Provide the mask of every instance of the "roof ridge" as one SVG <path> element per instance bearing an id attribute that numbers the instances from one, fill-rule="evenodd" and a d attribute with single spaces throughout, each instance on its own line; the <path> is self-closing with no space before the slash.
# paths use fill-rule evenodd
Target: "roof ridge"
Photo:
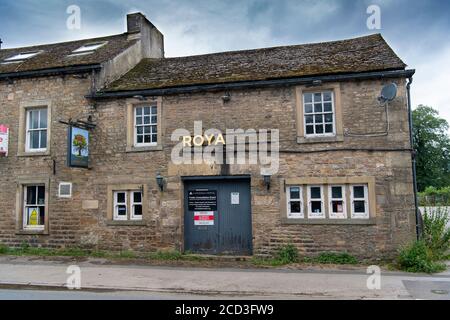
<path id="1" fill-rule="evenodd" d="M 29 46 L 21 47 L 8 48 L 0 49 L 0 52 L 13 51 L 43 47 L 53 46 L 60 45 L 65 45 L 73 43 L 90 41 L 106 39 L 118 37 L 126 35 L 128 33 L 123 33 L 119 34 L 116 34 L 112 35 L 93 38 L 89 38 L 76 40 L 67 41 L 50 43 L 44 44 L 38 44 Z"/>
<path id="2" fill-rule="evenodd" d="M 264 51 L 287 48 L 292 48 L 306 46 L 322 45 L 326 44 L 339 43 L 358 40 L 363 39 L 372 38 L 378 37 L 382 39 L 386 42 L 380 33 L 375 33 L 373 34 L 351 38 L 336 40 L 317 42 L 289 45 L 284 45 L 268 47 L 264 47 L 251 49 L 245 49 L 216 52 L 203 54 L 199 54 L 184 56 L 169 57 L 157 59 L 153 58 L 147 58 L 147 60 L 154 60 L 156 61 L 162 59 L 166 60 L 175 59 L 195 57 L 201 57 L 218 55 L 229 54 Z"/>

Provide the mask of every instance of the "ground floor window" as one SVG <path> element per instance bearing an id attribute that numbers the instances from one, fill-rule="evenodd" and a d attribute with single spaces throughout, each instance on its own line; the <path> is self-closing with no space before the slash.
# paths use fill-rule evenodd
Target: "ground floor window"
<path id="1" fill-rule="evenodd" d="M 329 188 L 330 208 L 329 219 L 347 219 L 346 201 L 346 197 L 345 186 L 341 185 L 337 186 L 330 185 Z"/>
<path id="2" fill-rule="evenodd" d="M 303 207 L 302 192 L 302 188 L 297 186 L 291 186 L 293 187 L 288 187 L 287 192 L 287 200 L 288 218 L 304 218 L 304 213 L 302 207 Z"/>
<path id="3" fill-rule="evenodd" d="M 341 219 L 370 219 L 369 187 L 368 184 L 324 184 L 322 185 L 291 185 L 286 187 L 287 215 L 287 219 L 305 219 L 304 212 L 307 212 L 307 219 L 328 219 L 332 220 Z"/>
<path id="4" fill-rule="evenodd" d="M 45 228 L 46 206 L 45 196 L 46 194 L 45 185 L 28 185 L 24 187 L 24 197 L 23 195 L 24 202 L 23 221 L 23 225 L 24 229 L 40 230 L 44 230 Z"/>
<path id="5" fill-rule="evenodd" d="M 143 206 L 143 196 L 141 191 L 133 190 L 135 191 L 114 191 L 114 212 L 113 219 L 116 221 L 139 220 L 142 220 Z"/>
<path id="6" fill-rule="evenodd" d="M 352 185 L 351 188 L 351 217 L 354 219 L 365 219 L 369 218 L 368 201 L 368 190 L 367 185 Z"/>
<path id="7" fill-rule="evenodd" d="M 308 210 L 308 217 L 311 218 L 324 218 L 325 216 L 324 207 L 324 203 L 323 186 L 308 186 L 308 205 L 309 203 Z"/>

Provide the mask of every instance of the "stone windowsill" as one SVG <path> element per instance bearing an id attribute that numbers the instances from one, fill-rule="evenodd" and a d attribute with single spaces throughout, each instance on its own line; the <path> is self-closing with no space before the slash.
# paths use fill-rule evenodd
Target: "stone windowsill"
<path id="1" fill-rule="evenodd" d="M 23 229 L 15 232 L 16 235 L 49 235 L 49 234 L 48 230 L 23 230 Z"/>
<path id="2" fill-rule="evenodd" d="M 304 144 L 323 143 L 343 142 L 344 138 L 343 135 L 336 135 L 338 136 L 320 137 L 312 137 L 308 138 L 302 137 L 297 137 L 297 143 L 300 144 Z"/>
<path id="3" fill-rule="evenodd" d="M 126 152 L 128 153 L 132 153 L 147 152 L 161 151 L 163 150 L 163 146 L 161 145 L 156 145 L 158 146 L 140 147 L 129 146 L 126 148 Z"/>
<path id="4" fill-rule="evenodd" d="M 20 157 L 42 157 L 49 156 L 51 155 L 50 151 L 47 151 L 43 152 L 18 152 L 17 156 Z"/>
<path id="5" fill-rule="evenodd" d="M 342 220 L 336 219 L 283 219 L 282 224 L 289 225 L 365 225 L 367 226 L 372 225 L 376 225 L 376 219 L 340 219 Z"/>
<path id="6" fill-rule="evenodd" d="M 108 226 L 147 226 L 147 222 L 145 221 L 107 221 L 106 224 Z"/>

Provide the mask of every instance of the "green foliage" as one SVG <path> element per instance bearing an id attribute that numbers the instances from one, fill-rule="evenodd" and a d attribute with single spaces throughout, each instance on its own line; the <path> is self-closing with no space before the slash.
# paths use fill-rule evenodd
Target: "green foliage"
<path id="1" fill-rule="evenodd" d="M 446 268 L 445 264 L 440 263 L 433 261 L 433 256 L 430 249 L 429 249 L 424 241 L 417 241 L 412 244 L 406 247 L 401 250 L 398 258 L 398 262 L 399 268 L 405 271 L 410 272 L 414 272 L 435 273 L 440 272 L 445 270 Z"/>
<path id="2" fill-rule="evenodd" d="M 4 245 L 1 245 L 0 243 L 0 254 L 4 254 L 3 255 L 8 253 L 9 250 L 7 249 L 9 248 Z"/>
<path id="3" fill-rule="evenodd" d="M 426 208 L 423 217 L 423 230 L 422 239 L 424 243 L 429 250 L 433 260 L 441 260 L 445 258 L 447 252 L 450 248 L 450 230 L 447 226 L 450 220 L 449 211 L 446 207 L 436 207 L 434 208 Z"/>
<path id="4" fill-rule="evenodd" d="M 449 128 L 449 124 L 446 120 L 439 117 L 439 113 L 431 107 L 420 105 L 413 111 L 414 141 L 414 148 L 417 154 L 417 179 L 419 191 L 424 191 L 426 187 L 432 186 L 438 188 L 446 187 L 450 185 L 450 139 L 447 133 Z"/>
<path id="5" fill-rule="evenodd" d="M 148 259 L 153 260 L 166 260 L 173 261 L 180 260 L 184 258 L 183 254 L 178 251 L 157 251 L 157 252 L 149 254 L 147 257 Z"/>
<path id="6" fill-rule="evenodd" d="M 334 253 L 330 252 L 332 253 L 322 253 L 316 258 L 314 260 L 319 263 L 326 264 L 358 264 L 358 260 L 353 256 L 347 253 Z"/>
<path id="7" fill-rule="evenodd" d="M 276 255 L 276 259 L 286 264 L 298 262 L 299 255 L 298 250 L 294 245 L 290 244 L 289 244 L 279 248 Z"/>
<path id="8" fill-rule="evenodd" d="M 444 187 L 439 189 L 434 187 L 427 187 L 423 192 L 419 193 L 419 197 L 420 205 L 423 206 L 449 206 L 450 204 L 450 187 Z"/>

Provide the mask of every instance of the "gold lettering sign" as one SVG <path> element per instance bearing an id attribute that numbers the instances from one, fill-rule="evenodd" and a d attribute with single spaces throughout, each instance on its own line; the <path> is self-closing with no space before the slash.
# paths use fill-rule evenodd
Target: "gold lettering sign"
<path id="1" fill-rule="evenodd" d="M 183 136 L 183 147 L 193 147 L 191 146 L 200 147 L 206 145 L 208 146 L 215 145 L 215 146 L 220 145 L 226 145 L 225 139 L 224 138 L 222 134 L 217 135 L 210 135 L 204 134 L 206 135 L 187 136 Z"/>

